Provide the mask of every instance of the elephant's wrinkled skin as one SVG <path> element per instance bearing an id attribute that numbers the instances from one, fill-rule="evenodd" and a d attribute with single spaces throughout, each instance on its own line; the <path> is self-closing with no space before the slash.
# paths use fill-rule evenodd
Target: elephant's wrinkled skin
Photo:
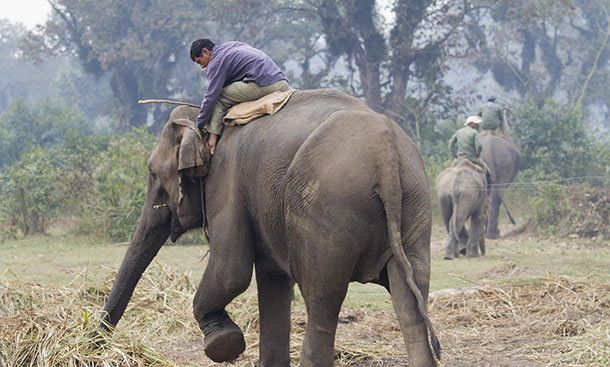
<path id="1" fill-rule="evenodd" d="M 358 99 L 334 90 L 297 91 L 285 107 L 273 116 L 267 116 L 241 127 L 226 128 L 210 165 L 205 187 L 205 214 L 207 218 L 210 247 L 209 261 L 194 299 L 194 314 L 204 334 L 204 352 L 215 361 L 233 360 L 245 349 L 243 335 L 224 310 L 226 305 L 249 287 L 254 266 L 258 288 L 260 320 L 259 366 L 289 366 L 290 296 L 293 283 L 298 284 L 307 309 L 308 321 L 300 359 L 301 366 L 333 366 L 334 340 L 338 315 L 350 281 L 373 282 L 383 285 L 389 290 L 408 348 L 409 366 L 430 366 L 437 365 L 428 338 L 429 332 L 435 352 L 441 352 L 427 315 L 427 300 L 430 270 L 430 246 L 431 218 L 427 183 L 421 158 L 414 144 L 394 122 L 372 111 Z M 109 325 L 117 324 L 141 275 L 169 235 L 175 240 L 187 229 L 202 225 L 202 216 L 198 179 L 188 178 L 206 173 L 195 161 L 205 150 L 198 131 L 183 122 L 196 119 L 197 109 L 179 106 L 173 112 L 149 161 L 150 172 L 148 194 L 138 227 L 105 307 Z M 168 205 L 154 210 L 159 203 Z"/>
<path id="2" fill-rule="evenodd" d="M 490 171 L 490 179 L 491 201 L 488 212 L 488 219 L 486 231 L 486 237 L 492 239 L 499 238 L 500 234 L 498 227 L 498 223 L 499 209 L 502 202 L 502 191 L 506 189 L 514 179 L 518 171 L 518 167 L 520 158 L 520 154 L 515 146 L 511 141 L 492 135 L 481 136 L 482 151 L 480 157 L 487 165 Z"/>
<path id="3" fill-rule="evenodd" d="M 485 254 L 484 234 L 485 228 L 485 215 L 487 202 L 486 195 L 486 179 L 484 174 L 476 171 L 463 161 L 455 166 L 447 168 L 440 173 L 436 182 L 437 196 L 444 225 L 449 236 L 445 250 L 445 258 L 450 260 L 459 257 L 460 252 L 470 257 L 478 257 L 480 248 L 481 254 Z M 470 218 L 470 228 L 466 231 L 466 222 Z"/>

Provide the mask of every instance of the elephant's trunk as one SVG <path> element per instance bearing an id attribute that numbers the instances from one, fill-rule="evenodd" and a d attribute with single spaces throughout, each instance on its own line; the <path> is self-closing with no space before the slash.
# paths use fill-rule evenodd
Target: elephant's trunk
<path id="1" fill-rule="evenodd" d="M 165 206 L 158 206 L 164 198 L 159 194 L 159 190 L 151 190 L 147 196 L 144 208 L 140 217 L 138 226 L 119 270 L 111 292 L 104 307 L 105 314 L 104 323 L 100 326 L 105 329 L 116 326 L 123 314 L 137 284 L 143 273 L 156 255 L 169 236 L 171 229 L 170 225 L 172 216 L 170 210 Z"/>

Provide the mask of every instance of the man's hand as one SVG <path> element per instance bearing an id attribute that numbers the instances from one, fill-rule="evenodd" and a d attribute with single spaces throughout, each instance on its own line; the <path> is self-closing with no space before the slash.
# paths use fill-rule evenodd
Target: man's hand
<path id="1" fill-rule="evenodd" d="M 213 155 L 215 154 L 215 149 L 218 139 L 219 135 L 211 133 L 210 132 L 207 142 L 208 147 L 210 150 L 210 154 Z"/>

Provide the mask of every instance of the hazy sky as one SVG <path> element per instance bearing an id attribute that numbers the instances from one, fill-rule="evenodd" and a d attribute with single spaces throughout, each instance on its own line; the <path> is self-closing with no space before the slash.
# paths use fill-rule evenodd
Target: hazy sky
<path id="1" fill-rule="evenodd" d="M 50 11 L 50 7 L 47 0 L 0 0 L 0 18 L 4 18 L 8 19 L 12 22 L 20 22 L 30 28 L 37 24 L 42 23 L 46 20 L 47 15 Z"/>

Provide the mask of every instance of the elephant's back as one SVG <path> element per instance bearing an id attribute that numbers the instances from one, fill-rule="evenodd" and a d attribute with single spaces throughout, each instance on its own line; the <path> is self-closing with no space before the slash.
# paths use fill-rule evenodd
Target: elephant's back
<path id="1" fill-rule="evenodd" d="M 509 140 L 499 137 L 491 135 L 486 135 L 481 137 L 481 144 L 482 148 L 481 153 L 481 158 L 487 162 L 487 160 L 492 161 L 494 157 L 505 156 L 519 157 L 519 153 L 515 145 Z"/>
<path id="2" fill-rule="evenodd" d="M 455 171 L 456 171 L 454 167 L 448 167 L 441 171 L 437 177 L 435 184 L 438 198 L 445 196 L 449 194 L 452 187 L 453 179 L 455 176 Z"/>

